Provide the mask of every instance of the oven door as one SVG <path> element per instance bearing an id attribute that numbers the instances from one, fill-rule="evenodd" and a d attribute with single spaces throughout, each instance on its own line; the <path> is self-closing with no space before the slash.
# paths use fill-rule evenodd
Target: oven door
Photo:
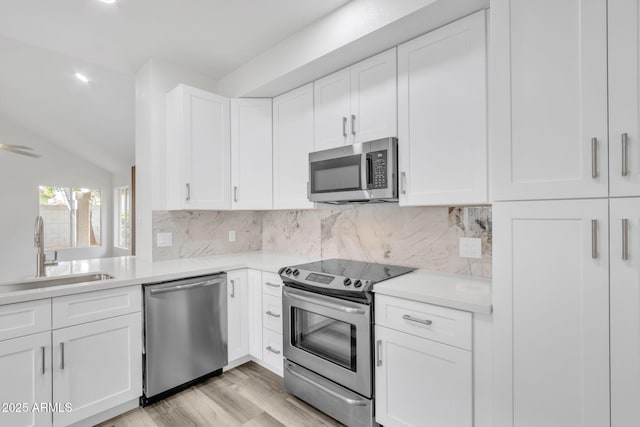
<path id="1" fill-rule="evenodd" d="M 371 337 L 371 310 L 369 305 L 356 303 L 284 286 L 283 290 L 284 342 L 284 354 L 285 358 L 366 397 L 372 397 Z"/>
<path id="2" fill-rule="evenodd" d="M 347 146 L 309 153 L 309 200 L 317 202 L 332 202 L 366 200 L 370 199 L 368 188 L 368 173 L 371 169 L 368 163 L 364 144 L 355 144 Z"/>

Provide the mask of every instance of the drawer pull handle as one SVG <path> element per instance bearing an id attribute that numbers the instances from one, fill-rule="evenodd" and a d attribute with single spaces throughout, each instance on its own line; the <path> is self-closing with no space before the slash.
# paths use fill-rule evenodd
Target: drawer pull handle
<path id="1" fill-rule="evenodd" d="M 270 282 L 265 282 L 266 285 L 272 287 L 279 288 L 280 286 L 281 285 Z"/>
<path id="2" fill-rule="evenodd" d="M 405 320 L 406 320 L 414 322 L 419 323 L 426 325 L 431 325 L 432 323 L 432 321 L 427 319 L 422 319 L 416 318 L 410 315 L 406 314 L 401 317 Z"/>
<path id="3" fill-rule="evenodd" d="M 279 318 L 282 316 L 279 314 L 277 314 L 270 311 L 268 311 L 265 313 L 269 316 L 277 318 Z"/>
<path id="4" fill-rule="evenodd" d="M 278 350 L 276 350 L 270 346 L 267 346 L 266 349 L 267 350 L 277 355 L 279 355 L 281 352 Z"/>

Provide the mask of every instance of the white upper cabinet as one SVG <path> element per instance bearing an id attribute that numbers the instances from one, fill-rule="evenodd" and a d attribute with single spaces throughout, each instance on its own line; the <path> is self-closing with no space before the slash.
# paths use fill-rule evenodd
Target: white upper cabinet
<path id="1" fill-rule="evenodd" d="M 246 210 L 266 210 L 272 208 L 272 99 L 231 99 L 231 134 L 232 208 Z"/>
<path id="2" fill-rule="evenodd" d="M 387 137 L 397 136 L 396 48 L 393 48 L 314 82 L 314 107 L 315 124 L 314 138 L 315 151 Z"/>
<path id="3" fill-rule="evenodd" d="M 398 93 L 400 197 L 400 205 L 480 204 L 487 203 L 487 138 L 486 53 L 486 20 L 484 10 L 398 46 Z"/>
<path id="4" fill-rule="evenodd" d="M 351 142 L 359 143 L 387 137 L 397 137 L 397 70 L 396 49 L 394 48 L 360 62 L 350 67 L 350 97 L 351 111 L 348 128 L 351 133 Z"/>
<path id="5" fill-rule="evenodd" d="M 603 199 L 542 201 L 499 203 L 493 205 L 494 243 L 494 259 L 501 261 L 494 265 L 493 289 L 494 327 L 493 353 L 494 363 L 494 400 L 493 423 L 494 427 L 532 426 L 557 426 L 604 427 L 610 425 L 609 376 L 609 288 L 608 199 Z M 637 300 L 628 304 L 637 306 Z M 629 295 L 637 294 L 637 289 Z"/>
<path id="6" fill-rule="evenodd" d="M 608 0 L 609 36 L 609 91 L 610 171 L 610 196 L 640 196 L 640 71 L 639 67 L 640 55 L 640 42 L 638 35 L 640 28 L 640 6 L 637 0 Z"/>
<path id="7" fill-rule="evenodd" d="M 554 0 L 493 0 L 491 4 L 491 91 L 491 122 L 490 126 L 492 181 L 492 199 L 498 201 L 508 200 L 606 197 L 608 192 L 607 75 L 607 0 L 558 1 Z M 637 96 L 637 72 L 635 73 L 636 93 L 629 96 Z M 628 63 L 634 63 L 632 57 L 627 57 Z M 637 110 L 634 106 L 635 119 L 637 124 Z M 635 70 L 624 70 L 632 75 Z M 637 40 L 634 40 L 637 55 Z"/>
<path id="8" fill-rule="evenodd" d="M 610 253 L 611 343 L 611 415 L 612 425 L 616 427 L 636 427 L 640 418 L 640 338 L 640 276 L 640 198 L 610 199 L 610 227 L 611 249 Z"/>
<path id="9" fill-rule="evenodd" d="M 205 91 L 181 84 L 167 94 L 167 206 L 169 210 L 229 209 L 231 205 L 230 160 L 230 136 L 229 99 Z"/>
<path id="10" fill-rule="evenodd" d="M 350 73 L 348 68 L 330 75 L 314 82 L 314 150 L 322 150 L 344 145 L 350 143 L 350 137 L 351 133 L 349 128 L 350 112 Z"/>
<path id="11" fill-rule="evenodd" d="M 284 94 L 273 99 L 273 209 L 304 209 L 313 208 L 314 204 L 308 201 L 307 184 L 309 178 L 308 163 L 308 153 L 314 150 L 313 134 L 314 130 L 313 97 L 313 83 L 309 84 Z"/>

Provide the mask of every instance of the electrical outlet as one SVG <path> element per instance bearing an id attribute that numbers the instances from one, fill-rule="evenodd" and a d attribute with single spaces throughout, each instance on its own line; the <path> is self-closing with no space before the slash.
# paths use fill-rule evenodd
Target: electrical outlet
<path id="1" fill-rule="evenodd" d="M 235 230 L 231 230 L 230 232 L 229 230 L 229 236 L 228 238 L 229 242 L 235 242 L 236 240 L 236 232 Z"/>
<path id="2" fill-rule="evenodd" d="M 165 233 L 157 233 L 157 247 L 171 247 L 172 245 L 172 234 L 171 232 L 167 232 Z"/>
<path id="3" fill-rule="evenodd" d="M 480 238 L 466 238 L 462 237 L 459 241 L 459 256 L 467 258 L 481 258 L 482 254 L 482 243 Z"/>

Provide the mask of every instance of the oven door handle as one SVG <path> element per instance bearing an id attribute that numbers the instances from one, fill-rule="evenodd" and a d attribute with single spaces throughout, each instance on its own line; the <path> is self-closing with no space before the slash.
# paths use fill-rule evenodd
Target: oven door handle
<path id="1" fill-rule="evenodd" d="M 365 311 L 363 309 L 338 305 L 330 303 L 323 301 L 316 300 L 308 297 L 292 294 L 285 290 L 284 295 L 289 298 L 298 300 L 312 304 L 335 310 L 340 311 L 351 314 L 365 314 Z"/>
<path id="2" fill-rule="evenodd" d="M 365 406 L 368 404 L 368 400 L 362 399 L 358 400 L 345 397 L 321 384 L 318 383 L 296 372 L 291 369 L 291 364 L 287 363 L 286 368 L 289 373 L 297 378 L 306 382 L 330 395 L 352 406 Z"/>

